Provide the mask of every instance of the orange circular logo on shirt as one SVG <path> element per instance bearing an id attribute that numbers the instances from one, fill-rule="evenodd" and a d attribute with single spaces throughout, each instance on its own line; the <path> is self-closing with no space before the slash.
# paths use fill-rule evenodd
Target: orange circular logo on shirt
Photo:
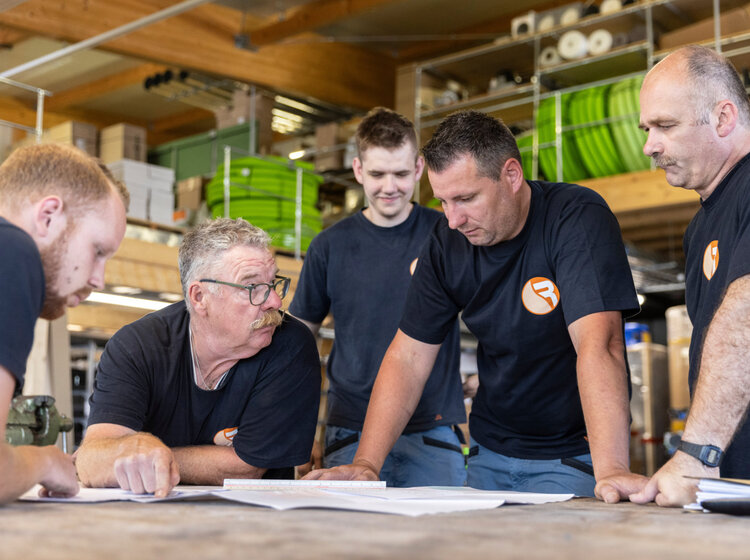
<path id="1" fill-rule="evenodd" d="M 712 240 L 705 249 L 703 260 L 703 272 L 706 278 L 710 281 L 717 269 L 719 262 L 718 240 Z"/>
<path id="2" fill-rule="evenodd" d="M 559 291 L 556 285 L 550 279 L 543 277 L 534 277 L 525 284 L 522 290 L 522 302 L 525 308 L 530 312 L 537 315 L 543 315 L 549 313 L 555 309 L 559 303 L 560 299 Z"/>
<path id="3" fill-rule="evenodd" d="M 226 446 L 230 447 L 233 446 L 233 440 L 238 431 L 238 427 L 236 427 L 223 429 L 216 433 L 213 440 L 215 445 Z"/>

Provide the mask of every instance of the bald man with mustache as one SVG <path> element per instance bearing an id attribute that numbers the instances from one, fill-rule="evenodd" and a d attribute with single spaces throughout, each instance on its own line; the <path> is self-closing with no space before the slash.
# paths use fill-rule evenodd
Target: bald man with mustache
<path id="1" fill-rule="evenodd" d="M 219 219 L 205 223 L 185 235 L 179 254 L 179 267 L 185 300 L 151 314 L 121 329 L 108 343 L 98 367 L 87 431 L 75 462 L 83 485 L 94 487 L 120 487 L 129 491 L 166 496 L 176 484 L 222 485 L 225 478 L 294 478 L 294 466 L 304 464 L 310 457 L 317 420 L 320 389 L 319 357 L 314 337 L 304 324 L 280 310 L 291 280 L 279 275 L 266 232 L 242 220 Z"/>

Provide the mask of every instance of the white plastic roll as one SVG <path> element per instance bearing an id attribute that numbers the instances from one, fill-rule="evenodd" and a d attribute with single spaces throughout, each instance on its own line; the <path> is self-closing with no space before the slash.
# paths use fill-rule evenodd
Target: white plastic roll
<path id="1" fill-rule="evenodd" d="M 525 35 L 532 34 L 535 32 L 535 12 L 530 10 L 527 14 L 516 17 L 511 22 L 511 34 L 513 38 Z"/>
<path id="2" fill-rule="evenodd" d="M 611 33 L 604 29 L 597 29 L 588 36 L 588 52 L 592 55 L 601 55 L 611 50 L 613 43 L 613 37 Z"/>
<path id="3" fill-rule="evenodd" d="M 542 67 L 548 67 L 556 65 L 562 62 L 561 58 L 555 46 L 548 46 L 543 49 L 540 54 L 539 61 L 539 65 Z"/>
<path id="4" fill-rule="evenodd" d="M 537 31 L 542 32 L 552 28 L 555 26 L 555 17 L 553 13 L 546 13 L 539 18 L 537 22 Z"/>
<path id="5" fill-rule="evenodd" d="M 561 57 L 567 60 L 571 60 L 583 58 L 587 53 L 587 39 L 584 34 L 577 30 L 571 30 L 562 35 L 558 43 L 557 49 Z"/>
<path id="6" fill-rule="evenodd" d="M 560 25 L 570 25 L 579 21 L 581 13 L 581 8 L 579 4 L 575 4 L 563 10 L 560 17 Z"/>
<path id="7" fill-rule="evenodd" d="M 603 0 L 600 6 L 600 14 L 604 14 L 611 13 L 618 11 L 622 9 L 622 0 Z"/>

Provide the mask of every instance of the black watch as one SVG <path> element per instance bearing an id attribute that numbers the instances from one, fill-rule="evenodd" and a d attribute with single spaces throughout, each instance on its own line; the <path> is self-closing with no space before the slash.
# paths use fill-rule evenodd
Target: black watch
<path id="1" fill-rule="evenodd" d="M 700 445 L 682 440 L 678 448 L 681 451 L 699 460 L 705 465 L 709 467 L 719 467 L 720 464 L 723 458 L 724 453 L 719 447 L 712 445 Z"/>

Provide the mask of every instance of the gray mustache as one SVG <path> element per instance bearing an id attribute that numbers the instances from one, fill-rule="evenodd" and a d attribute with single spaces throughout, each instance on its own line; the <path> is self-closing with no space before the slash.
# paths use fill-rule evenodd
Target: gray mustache
<path id="1" fill-rule="evenodd" d="M 666 157 L 654 156 L 655 165 L 658 167 L 665 167 L 676 164 L 675 163 L 675 161 L 670 158 Z"/>
<path id="2" fill-rule="evenodd" d="M 251 324 L 251 328 L 254 330 L 260 329 L 269 326 L 279 326 L 282 322 L 285 312 L 284 310 L 274 310 L 272 311 L 266 312 L 263 316 L 256 320 Z"/>

